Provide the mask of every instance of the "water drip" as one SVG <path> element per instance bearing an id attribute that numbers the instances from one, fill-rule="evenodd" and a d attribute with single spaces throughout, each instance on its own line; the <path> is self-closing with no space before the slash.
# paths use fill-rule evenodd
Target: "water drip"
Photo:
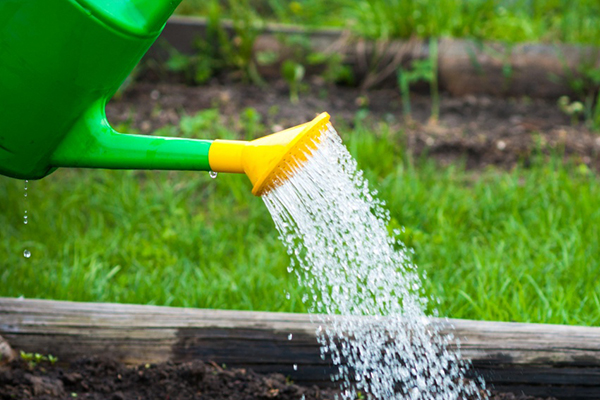
<path id="1" fill-rule="evenodd" d="M 26 209 L 24 210 L 24 214 L 23 221 L 24 225 L 27 225 L 29 220 L 28 215 L 27 216 L 28 211 Z M 27 259 L 31 257 L 31 253 L 29 250 L 25 249 L 23 253 L 23 256 Z M 27 197 L 28 184 L 28 180 L 25 180 L 24 187 L 24 197 Z M 25 208 L 26 208 L 27 203 L 26 198 Z"/>

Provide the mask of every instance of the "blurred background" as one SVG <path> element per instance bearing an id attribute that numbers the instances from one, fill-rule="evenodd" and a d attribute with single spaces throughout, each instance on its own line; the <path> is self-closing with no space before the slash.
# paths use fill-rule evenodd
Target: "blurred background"
<path id="1" fill-rule="evenodd" d="M 121 132 L 214 139 L 255 138 L 311 119 L 319 112 L 328 111 L 337 130 L 391 214 L 389 233 L 404 226 L 400 239 L 414 251 L 414 261 L 426 275 L 425 291 L 440 301 L 436 306 L 442 316 L 474 319 L 592 325 L 600 324 L 600 248 L 599 171 L 600 129 L 600 2 L 589 0 L 331 0 L 327 2 L 312 0 L 184 0 L 156 43 L 106 107 L 109 120 Z M 232 309 L 304 312 L 303 290 L 286 270 L 290 262 L 263 202 L 252 195 L 247 177 L 220 174 L 213 180 L 205 172 L 123 171 L 60 169 L 41 181 L 24 182 L 0 176 L 0 296 Z"/>

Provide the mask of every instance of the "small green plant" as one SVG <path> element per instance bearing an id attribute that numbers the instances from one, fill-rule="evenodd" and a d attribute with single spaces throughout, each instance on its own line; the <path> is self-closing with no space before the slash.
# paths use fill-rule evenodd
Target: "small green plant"
<path id="1" fill-rule="evenodd" d="M 291 60 L 287 60 L 282 63 L 281 72 L 282 76 L 288 84 L 290 93 L 290 101 L 295 104 L 299 102 L 299 92 L 301 85 L 303 79 L 305 74 L 305 67 L 301 64 L 297 62 Z"/>
<path id="2" fill-rule="evenodd" d="M 347 85 L 352 85 L 355 83 L 355 79 L 353 71 L 351 67 L 344 64 L 344 60 L 342 55 L 338 53 L 333 53 L 313 52 L 307 55 L 307 63 L 312 66 L 322 66 L 323 68 L 321 75 L 327 83 Z"/>
<path id="3" fill-rule="evenodd" d="M 437 40 L 432 38 L 429 45 L 429 57 L 426 59 L 413 61 L 410 69 L 398 68 L 397 79 L 399 88 L 401 92 L 403 108 L 404 119 L 411 120 L 410 90 L 410 85 L 422 81 L 429 83 L 432 104 L 431 115 L 431 119 L 436 122 L 439 118 L 439 92 L 437 75 L 438 67 L 438 45 Z"/>
<path id="4" fill-rule="evenodd" d="M 569 96 L 561 96 L 558 101 L 558 105 L 561 111 L 571 117 L 571 124 L 576 125 L 579 117 L 584 111 L 584 107 L 582 103 L 578 101 L 571 102 Z"/>
<path id="5" fill-rule="evenodd" d="M 239 124 L 240 122 L 239 130 L 245 134 L 245 140 L 251 140 L 255 139 L 260 136 L 264 135 L 266 129 L 262 122 L 262 116 L 256 109 L 251 107 L 247 107 L 240 113 L 239 118 Z"/>
<path id="6" fill-rule="evenodd" d="M 231 12 L 233 24 L 234 36 L 232 41 L 227 43 L 221 42 L 218 44 L 229 50 L 227 56 L 230 63 L 242 73 L 242 79 L 260 85 L 264 83 L 258 72 L 256 64 L 253 57 L 253 50 L 255 42 L 262 29 L 262 21 L 250 4 L 249 0 L 229 0 L 229 7 Z"/>
<path id="7" fill-rule="evenodd" d="M 600 58 L 595 54 L 584 59 L 574 68 L 568 66 L 565 55 L 560 54 L 563 66 L 564 78 L 571 89 L 578 97 L 578 101 L 567 104 L 561 104 L 566 101 L 561 96 L 562 102 L 559 98 L 559 106 L 563 112 L 567 112 L 573 118 L 582 113 L 589 128 L 595 131 L 600 131 Z M 579 111 L 579 107 L 576 103 L 582 104 L 583 111 Z M 576 107 L 566 107 L 573 104 Z M 553 77 L 555 81 L 558 78 Z"/>
<path id="8" fill-rule="evenodd" d="M 20 358 L 28 364 L 29 368 L 33 369 L 38 365 L 43 362 L 48 362 L 53 366 L 59 359 L 50 354 L 46 356 L 39 353 L 28 353 L 21 350 L 20 353 Z"/>
<path id="9" fill-rule="evenodd" d="M 482 66 L 477 57 L 477 51 L 501 63 L 503 80 L 502 89 L 504 91 L 508 91 L 514 75 L 514 71 L 511 59 L 513 51 L 514 44 L 509 42 L 504 43 L 498 48 L 497 43 L 490 44 L 476 38 L 471 41 L 474 46 L 467 46 L 466 49 L 470 60 L 478 75 L 483 75 L 484 71 Z"/>
<path id="10" fill-rule="evenodd" d="M 290 49 L 281 65 L 281 75 L 288 85 L 290 90 L 290 100 L 296 104 L 299 98 L 299 93 L 304 86 L 302 82 L 306 74 L 307 68 L 311 68 L 312 72 L 318 72 L 326 83 L 335 84 L 354 84 L 354 77 L 352 69 L 348 66 L 344 65 L 342 55 L 334 53 L 322 52 L 313 52 L 311 40 L 307 34 L 295 34 L 293 35 L 279 35 L 278 39 L 283 48 Z M 279 57 L 267 52 L 259 54 L 260 63 L 265 65 L 272 64 L 279 61 Z"/>
<path id="11" fill-rule="evenodd" d="M 591 129 L 595 131 L 600 131 L 600 68 L 595 65 L 589 65 L 585 63 L 579 67 L 579 72 L 584 82 L 583 86 L 581 86 L 580 92 L 584 93 L 583 101 L 584 103 L 584 115 L 586 116 L 586 120 Z"/>
<path id="12" fill-rule="evenodd" d="M 227 6 L 232 22 L 232 28 L 229 32 L 222 23 L 222 16 L 226 13 L 219 1 L 213 0 L 206 5 L 207 20 L 206 37 L 195 42 L 196 52 L 192 55 L 185 55 L 173 48 L 169 48 L 169 57 L 165 64 L 168 71 L 182 73 L 187 83 L 202 84 L 223 71 L 232 71 L 243 81 L 261 85 L 263 81 L 258 72 L 253 55 L 254 43 L 261 30 L 262 22 L 258 15 L 250 5 L 248 0 L 228 0 Z"/>
<path id="13" fill-rule="evenodd" d="M 187 83 L 203 83 L 206 79 L 204 76 L 205 72 L 197 73 L 197 56 L 190 56 L 183 54 L 174 48 L 169 48 L 169 57 L 165 63 L 167 71 L 182 75 Z"/>
<path id="14" fill-rule="evenodd" d="M 299 92 L 303 86 L 302 84 L 306 71 L 305 65 L 308 65 L 308 56 L 311 50 L 311 43 L 309 37 L 303 34 L 295 34 L 291 35 L 279 35 L 278 40 L 283 47 L 292 50 L 287 54 L 285 54 L 286 59 L 281 63 L 281 76 L 288 85 L 290 97 L 290 101 L 295 104 L 299 101 Z"/>

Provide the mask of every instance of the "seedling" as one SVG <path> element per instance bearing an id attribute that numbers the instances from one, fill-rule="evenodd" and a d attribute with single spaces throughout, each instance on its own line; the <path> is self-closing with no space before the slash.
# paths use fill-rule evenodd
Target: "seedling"
<path id="1" fill-rule="evenodd" d="M 560 53 L 566 82 L 577 96 L 580 100 L 571 104 L 578 103 L 582 105 L 583 111 L 578 111 L 580 105 L 576 105 L 572 110 L 563 109 L 565 105 L 561 106 L 561 100 L 559 100 L 559 108 L 573 117 L 575 113 L 584 115 L 587 124 L 593 131 L 600 131 L 600 58 L 596 55 L 592 55 L 581 61 L 574 69 L 568 66 L 564 55 Z M 558 78 L 554 76 L 555 81 Z M 572 111 L 570 114 L 566 111 Z M 566 101 L 562 100 L 563 104 Z"/>
<path id="2" fill-rule="evenodd" d="M 439 94 L 437 74 L 438 66 L 438 47 L 437 40 L 432 38 L 429 47 L 429 55 L 428 59 L 420 60 L 416 60 L 412 62 L 412 66 L 411 70 L 399 68 L 397 75 L 397 81 L 402 95 L 403 113 L 406 120 L 411 120 L 410 92 L 410 85 L 417 82 L 422 81 L 429 83 L 432 103 L 431 118 L 433 121 L 437 121 L 439 117 Z"/>
<path id="3" fill-rule="evenodd" d="M 332 53 L 332 54 L 320 52 L 312 52 L 306 57 L 307 63 L 314 66 L 324 66 L 324 69 L 321 74 L 325 81 L 332 84 L 354 85 L 355 80 L 354 74 L 352 68 L 347 65 L 344 65 L 343 55 L 336 53 Z"/>
<path id="4" fill-rule="evenodd" d="M 46 361 L 53 365 L 58 361 L 58 358 L 50 354 L 46 356 L 39 353 L 27 353 L 21 350 L 20 353 L 20 358 L 28 364 L 29 368 L 33 369 L 42 362 Z"/>
<path id="5" fill-rule="evenodd" d="M 561 96 L 558 101 L 559 108 L 563 112 L 571 117 L 571 124 L 576 125 L 579 117 L 584 111 L 584 107 L 582 103 L 578 101 L 571 102 L 568 96 Z"/>
<path id="6" fill-rule="evenodd" d="M 299 63 L 290 60 L 286 60 L 282 65 L 281 72 L 284 79 L 289 85 L 290 95 L 290 101 L 295 104 L 299 102 L 299 91 L 302 80 L 305 74 L 305 69 L 303 65 Z"/>
<path id="7" fill-rule="evenodd" d="M 228 5 L 233 25 L 233 35 L 227 32 L 223 26 L 221 19 L 223 14 L 222 6 L 218 1 L 214 0 L 207 5 L 207 15 L 206 38 L 195 43 L 197 52 L 193 55 L 182 54 L 173 48 L 169 48 L 169 58 L 165 64 L 168 71 L 181 73 L 189 83 L 202 84 L 222 70 L 233 71 L 244 81 L 249 81 L 260 86 L 264 83 L 258 72 L 253 56 L 254 43 L 260 31 L 261 21 L 247 0 L 229 0 Z"/>
<path id="8" fill-rule="evenodd" d="M 503 79 L 502 90 L 505 91 L 509 89 L 512 79 L 514 75 L 514 71 L 511 59 L 513 51 L 514 44 L 508 42 L 503 44 L 499 50 L 494 44 L 488 44 L 479 39 L 473 39 L 474 49 L 470 45 L 466 48 L 469 58 L 478 75 L 483 75 L 484 71 L 482 66 L 478 59 L 475 50 L 477 50 L 497 61 L 501 63 L 502 67 L 502 73 Z"/>

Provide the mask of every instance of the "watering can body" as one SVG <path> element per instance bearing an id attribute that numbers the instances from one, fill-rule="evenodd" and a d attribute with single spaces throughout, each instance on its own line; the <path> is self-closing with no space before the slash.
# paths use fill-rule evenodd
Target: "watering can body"
<path id="1" fill-rule="evenodd" d="M 173 139 L 117 134 L 107 123 L 104 111 L 105 105 L 161 32 L 166 21 L 181 0 L 1 0 L 0 5 L 0 91 L 2 98 L 0 105 L 0 173 L 16 178 L 29 179 L 42 178 L 58 167 L 67 166 L 71 167 L 209 169 L 206 151 L 211 142 L 201 141 L 185 146 L 193 156 L 193 165 L 187 165 L 178 154 L 168 154 L 176 144 L 170 143 Z"/>
<path id="2" fill-rule="evenodd" d="M 245 173 L 254 185 L 252 193 L 260 195 L 286 176 L 289 157 L 299 156 L 312 145 L 330 119 L 325 112 L 312 121 L 253 141 L 213 141 L 126 134 L 114 131 L 106 120 L 105 105 L 161 32 L 168 18 L 181 0 L 0 0 L 0 148 L 0 174 L 19 179 L 40 179 L 60 167 L 192 170 Z"/>

